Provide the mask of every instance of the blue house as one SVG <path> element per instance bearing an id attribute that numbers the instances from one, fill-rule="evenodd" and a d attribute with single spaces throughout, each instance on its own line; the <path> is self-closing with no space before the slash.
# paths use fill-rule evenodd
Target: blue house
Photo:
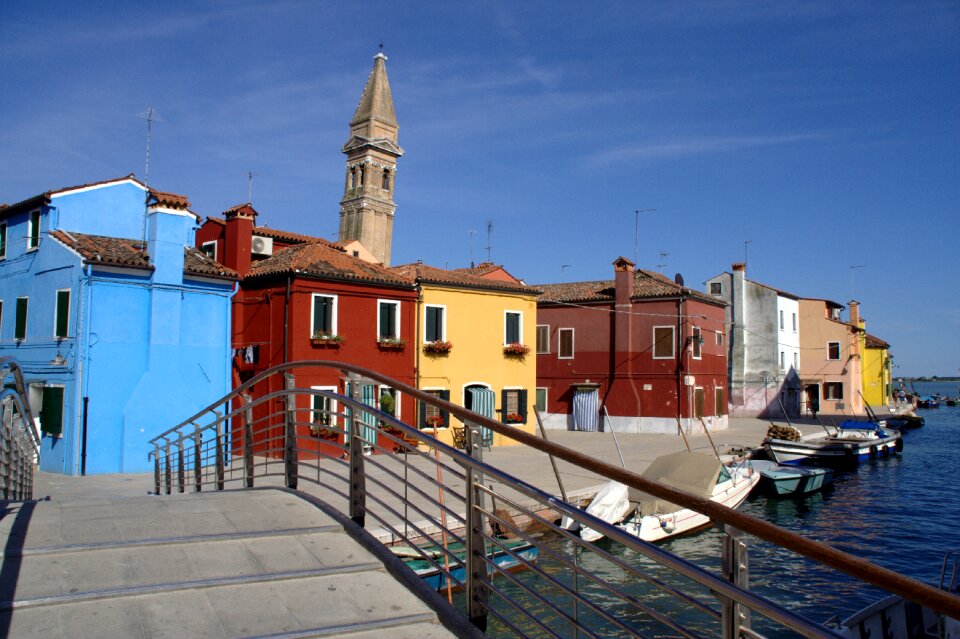
<path id="1" fill-rule="evenodd" d="M 50 191 L 9 206 L 0 205 L 0 356 L 15 356 L 23 368 L 42 441 L 40 469 L 67 474 L 140 472 L 149 470 L 147 441 L 230 391 L 230 313 L 237 275 L 193 247 L 198 220 L 185 197 L 149 189 L 131 175 L 114 180 Z"/>

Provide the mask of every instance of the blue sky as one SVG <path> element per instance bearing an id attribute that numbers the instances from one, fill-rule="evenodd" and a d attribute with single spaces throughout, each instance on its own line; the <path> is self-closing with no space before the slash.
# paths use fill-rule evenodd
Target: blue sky
<path id="1" fill-rule="evenodd" d="M 421 260 L 439 266 L 458 267 L 487 259 L 487 222 L 493 223 L 491 258 L 530 283 L 610 278 L 614 258 L 623 255 L 696 286 L 746 256 L 749 278 L 804 296 L 860 301 L 870 332 L 892 343 L 898 374 L 956 375 L 960 369 L 960 288 L 957 284 L 960 190 L 960 2 L 482 2 L 478 3 L 316 2 L 0 2 L 0 201 L 14 202 L 49 189 L 144 171 L 146 122 L 136 116 L 152 105 L 162 119 L 154 124 L 149 181 L 158 188 L 188 195 L 200 215 L 214 215 L 247 199 L 247 171 L 254 172 L 253 202 L 267 226 L 332 238 L 337 231 L 347 125 L 382 40 L 406 155 L 399 162 L 393 263 Z M 636 209 L 654 209 L 639 216 L 640 236 L 635 244 Z"/>

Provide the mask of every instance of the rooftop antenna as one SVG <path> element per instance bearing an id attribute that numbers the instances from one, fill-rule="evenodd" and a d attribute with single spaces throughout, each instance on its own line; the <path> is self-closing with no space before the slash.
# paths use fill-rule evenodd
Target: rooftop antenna
<path id="1" fill-rule="evenodd" d="M 470 267 L 473 268 L 474 266 L 474 260 L 473 247 L 474 237 L 477 231 L 473 230 L 468 231 L 470 237 L 469 248 L 469 259 Z"/>
<path id="2" fill-rule="evenodd" d="M 486 249 L 487 249 L 487 261 L 492 263 L 492 237 L 493 225 L 492 221 L 488 221 L 486 227 L 488 242 Z"/>
<path id="3" fill-rule="evenodd" d="M 565 283 L 564 273 L 565 269 L 573 265 L 568 264 L 564 264 L 562 265 L 561 266 L 561 283 Z"/>
<path id="4" fill-rule="evenodd" d="M 753 242 L 751 241 L 753 240 L 748 240 L 744 241 L 744 264 L 746 267 L 748 260 L 748 245 Z"/>
<path id="5" fill-rule="evenodd" d="M 855 300 L 854 277 L 854 273 L 855 269 L 865 268 L 867 265 L 849 265 L 850 273 L 850 282 L 851 300 Z"/>
<path id="6" fill-rule="evenodd" d="M 149 173 L 150 155 L 152 132 L 152 124 L 154 120 L 163 121 L 163 118 L 156 114 L 155 108 L 151 106 L 144 112 L 137 115 L 147 121 L 147 128 L 145 158 L 144 185 L 147 189 L 145 197 L 145 207 L 142 227 L 141 250 L 146 252 L 146 232 L 149 196 Z"/>
<path id="7" fill-rule="evenodd" d="M 252 204 L 252 187 L 254 175 L 252 171 L 248 171 L 248 198 L 247 200 L 248 204 Z"/>
<path id="8" fill-rule="evenodd" d="M 660 251 L 660 263 L 658 265 L 661 274 L 663 274 L 663 267 L 666 266 L 665 259 L 670 254 L 665 251 Z"/>
<path id="9" fill-rule="evenodd" d="M 634 264 L 636 265 L 638 262 L 638 249 L 639 227 L 639 213 L 654 212 L 658 209 L 654 208 L 649 208 L 647 209 L 635 210 L 635 227 L 634 250 Z"/>

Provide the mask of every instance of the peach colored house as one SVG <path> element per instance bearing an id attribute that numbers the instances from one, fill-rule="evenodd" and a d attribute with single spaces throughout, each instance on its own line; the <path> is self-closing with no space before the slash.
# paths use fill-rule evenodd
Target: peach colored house
<path id="1" fill-rule="evenodd" d="M 849 303 L 849 324 L 841 319 L 842 305 L 829 300 L 801 298 L 799 302 L 800 326 L 801 411 L 805 414 L 819 413 L 830 415 L 864 415 L 865 411 L 860 391 L 862 387 L 862 371 L 859 306 L 855 300 Z"/>

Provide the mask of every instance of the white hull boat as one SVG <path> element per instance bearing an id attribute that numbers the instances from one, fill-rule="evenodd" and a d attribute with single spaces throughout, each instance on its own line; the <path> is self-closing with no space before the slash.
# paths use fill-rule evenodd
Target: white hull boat
<path id="1" fill-rule="evenodd" d="M 831 435 L 823 434 L 802 436 L 799 441 L 771 438 L 765 439 L 763 444 L 769 456 L 780 465 L 809 464 L 843 467 L 855 466 L 861 462 L 876 458 L 891 456 L 903 450 L 903 442 L 899 433 L 884 431 L 880 425 L 874 422 L 846 422 Z"/>

